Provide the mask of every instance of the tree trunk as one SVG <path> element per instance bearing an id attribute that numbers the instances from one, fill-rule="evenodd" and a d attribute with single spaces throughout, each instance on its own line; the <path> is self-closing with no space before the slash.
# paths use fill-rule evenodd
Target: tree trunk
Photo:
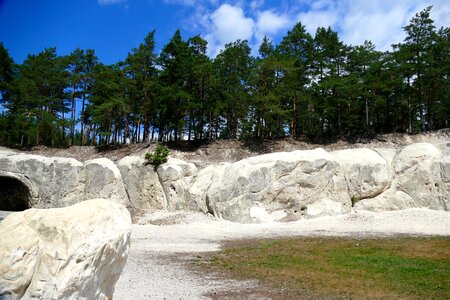
<path id="1" fill-rule="evenodd" d="M 84 145 L 85 141 L 86 142 L 84 134 L 85 126 L 85 103 L 87 88 L 86 84 L 84 84 L 83 91 L 82 99 L 81 118 L 81 145 Z"/>
<path id="2" fill-rule="evenodd" d="M 76 108 L 75 101 L 75 85 L 73 85 L 72 88 L 72 94 L 71 103 L 72 107 L 71 116 L 71 120 L 72 122 L 70 130 L 70 146 L 73 146 L 74 138 L 75 120 L 75 106 Z"/>
<path id="3" fill-rule="evenodd" d="M 407 88 L 408 98 L 408 130 L 411 135 L 412 131 L 412 102 L 410 88 L 410 78 L 408 75 L 407 79 L 408 89 Z"/>
<path id="4" fill-rule="evenodd" d="M 295 139 L 296 137 L 297 139 L 297 104 L 296 97 L 293 97 L 293 115 L 291 123 L 291 137 Z"/>

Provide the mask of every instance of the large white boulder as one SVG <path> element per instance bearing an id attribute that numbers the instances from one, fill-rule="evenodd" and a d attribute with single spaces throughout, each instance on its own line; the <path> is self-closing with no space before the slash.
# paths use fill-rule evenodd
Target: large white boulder
<path id="1" fill-rule="evenodd" d="M 332 155 L 320 148 L 315 150 L 299 151 L 284 153 L 274 153 L 248 158 L 234 163 L 227 167 L 222 176 L 214 179 L 207 193 L 207 203 L 209 211 L 219 218 L 240 222 L 288 221 L 306 217 L 340 214 L 349 212 L 351 208 L 351 201 L 348 193 L 344 175 L 339 164 Z"/>
<path id="2" fill-rule="evenodd" d="M 393 173 L 393 179 L 389 189 L 378 196 L 373 198 L 362 200 L 355 205 L 356 209 L 379 211 L 405 209 L 415 207 L 423 207 L 438 210 L 449 210 L 450 206 L 450 188 L 449 180 L 450 168 L 448 156 L 443 156 L 441 151 L 434 145 L 427 143 L 416 143 L 408 146 L 402 149 L 395 157 L 392 163 Z"/>
<path id="3" fill-rule="evenodd" d="M 97 199 L 81 202 L 70 207 L 50 209 L 31 209 L 9 215 L 0 225 L 0 299 L 75 299 L 112 299 L 115 285 L 125 265 L 130 245 L 131 221 L 129 213 L 124 206 L 104 199 Z"/>
<path id="4" fill-rule="evenodd" d="M 365 148 L 360 148 L 358 149 L 351 149 L 335 151 L 331 153 L 339 163 L 343 169 L 349 192 L 351 198 L 356 201 L 366 198 L 370 198 L 378 195 L 388 188 L 391 180 L 391 174 L 388 162 L 379 154 L 373 150 Z"/>
<path id="5" fill-rule="evenodd" d="M 148 164 L 146 160 L 138 156 L 127 156 L 120 160 L 117 164 L 121 174 L 130 203 L 129 205 L 135 209 L 146 209 L 155 210 L 167 208 L 167 203 L 164 191 L 159 180 L 158 175 L 154 169 L 153 165 Z"/>

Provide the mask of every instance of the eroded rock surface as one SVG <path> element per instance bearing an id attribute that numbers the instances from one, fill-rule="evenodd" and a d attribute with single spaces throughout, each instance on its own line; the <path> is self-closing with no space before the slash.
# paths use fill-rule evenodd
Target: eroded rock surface
<path id="1" fill-rule="evenodd" d="M 70 207 L 50 209 L 32 209 L 11 214 L 0 223 L 0 299 L 111 299 L 114 291 L 114 287 L 125 265 L 130 243 L 131 221 L 129 213 L 124 206 L 104 199 L 95 199 L 81 202 Z"/>
<path id="2" fill-rule="evenodd" d="M 354 208 L 375 211 L 396 210 L 417 207 L 424 207 L 437 210 L 449 210 L 450 198 L 450 155 L 444 156 L 441 150 L 432 144 L 426 143 L 416 143 L 408 146 L 402 149 L 393 159 L 392 166 L 393 178 L 389 189 L 376 197 L 363 200 L 356 204 Z"/>
<path id="3" fill-rule="evenodd" d="M 353 201 L 357 201 L 366 198 L 370 198 L 378 195 L 388 188 L 391 180 L 391 174 L 390 167 L 386 159 L 385 159 L 378 153 L 376 151 L 364 148 L 357 149 L 352 149 L 335 151 L 331 153 L 339 163 L 343 170 L 348 187 L 349 194 Z"/>
<path id="4" fill-rule="evenodd" d="M 84 188 L 83 184 L 85 177 L 83 172 L 84 168 L 82 163 L 72 158 L 52 158 L 35 155 L 8 153 L 0 155 L 0 176 L 9 177 L 19 180 L 25 184 L 30 192 L 29 207 L 59 207 L 73 204 L 83 198 Z"/>
<path id="5" fill-rule="evenodd" d="M 194 163 L 190 163 L 177 159 L 170 158 L 167 163 L 160 165 L 157 169 L 157 173 L 163 189 L 167 202 L 167 208 L 170 210 L 201 210 L 202 204 L 197 202 L 196 199 L 190 199 L 188 191 L 193 181 L 194 176 L 198 170 Z"/>
<path id="6" fill-rule="evenodd" d="M 216 163 L 200 168 L 194 163 L 172 158 L 156 170 L 141 157 L 131 156 L 123 158 L 116 165 L 106 158 L 96 159 L 82 163 L 73 159 L 44 157 L 6 152 L 0 153 L 0 179 L 9 177 L 24 184 L 16 195 L 29 194 L 29 207 L 57 207 L 70 205 L 84 199 L 104 197 L 132 208 L 131 212 L 143 210 L 194 211 L 213 213 L 216 217 L 237 222 L 292 221 L 297 219 L 348 213 L 352 209 L 378 211 L 423 207 L 438 210 L 450 210 L 450 142 L 434 145 L 427 143 L 416 143 L 403 148 L 352 149 L 327 152 L 322 149 L 274 153 L 247 158 L 233 163 Z M 5 197 L 13 201 L 15 197 Z"/>
<path id="7" fill-rule="evenodd" d="M 123 180 L 129 200 L 129 205 L 136 209 L 143 209 L 141 210 L 150 209 L 155 210 L 167 208 L 167 202 L 166 197 L 158 177 L 158 175 L 153 166 L 148 164 L 145 159 L 137 156 L 129 156 L 120 160 L 117 165 L 122 175 Z"/>
<path id="8" fill-rule="evenodd" d="M 222 177 L 215 178 L 207 191 L 207 202 L 209 211 L 218 217 L 237 222 L 256 222 L 276 220 L 281 221 L 295 220 L 304 216 L 316 216 L 342 214 L 350 211 L 351 203 L 342 169 L 332 155 L 322 149 L 274 153 L 248 158 L 232 164 L 225 171 Z"/>
<path id="9" fill-rule="evenodd" d="M 117 166 L 110 160 L 106 158 L 99 158 L 97 159 L 89 160 L 85 162 L 85 171 L 86 177 L 84 195 L 84 199 L 91 199 L 100 197 L 112 200 L 112 201 L 126 205 L 129 204 L 121 174 Z"/>
<path id="10" fill-rule="evenodd" d="M 116 165 L 110 160 L 105 158 L 91 160 L 83 163 L 72 158 L 46 157 L 35 155 L 11 153 L 0 153 L 0 177 L 17 179 L 28 189 L 29 193 L 27 201 L 28 207 L 45 208 L 65 207 L 87 199 L 100 198 L 107 198 L 117 203 L 127 204 L 128 200 L 120 172 Z"/>

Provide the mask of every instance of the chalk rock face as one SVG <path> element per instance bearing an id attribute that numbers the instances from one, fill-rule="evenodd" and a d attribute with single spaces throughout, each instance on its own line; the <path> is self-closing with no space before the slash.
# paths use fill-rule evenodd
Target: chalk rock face
<path id="1" fill-rule="evenodd" d="M 126 156 L 117 163 L 119 169 L 130 201 L 129 205 L 134 208 L 143 209 L 163 209 L 167 208 L 167 203 L 163 189 L 159 181 L 158 175 L 154 169 L 153 165 L 147 164 L 145 159 L 137 156 Z"/>
<path id="2" fill-rule="evenodd" d="M 109 159 L 103 158 L 86 161 L 84 164 L 79 161 L 72 158 L 50 157 L 35 155 L 12 153 L 0 153 L 0 177 L 9 177 L 18 180 L 26 186 L 30 193 L 28 207 L 43 208 L 65 207 L 79 202 L 86 199 L 101 198 L 107 198 L 117 203 L 127 204 L 128 200 L 125 190 L 120 172 L 116 165 Z"/>
<path id="3" fill-rule="evenodd" d="M 441 151 L 443 156 L 447 156 L 450 155 L 450 140 L 449 142 L 438 144 L 437 146 Z"/>
<path id="4" fill-rule="evenodd" d="M 364 148 L 352 149 L 335 151 L 331 153 L 339 163 L 343 169 L 350 196 L 355 201 L 365 198 L 373 197 L 378 195 L 388 188 L 391 178 L 390 169 L 387 161 L 375 151 Z"/>
<path id="5" fill-rule="evenodd" d="M 198 210 L 204 212 L 208 212 L 207 203 L 207 193 L 213 181 L 220 181 L 223 177 L 225 170 L 231 165 L 228 163 L 217 164 L 211 165 L 199 171 L 193 179 L 190 187 L 188 191 L 188 202 L 193 204 L 194 210 Z"/>
<path id="6" fill-rule="evenodd" d="M 178 159 L 170 158 L 167 163 L 163 164 L 158 167 L 157 172 L 160 181 L 167 201 L 167 208 L 170 210 L 196 210 L 200 209 L 199 204 L 195 201 L 190 201 L 188 191 L 194 177 L 198 171 L 195 164 L 186 162 Z"/>
<path id="7" fill-rule="evenodd" d="M 81 202 L 70 207 L 43 210 L 39 209 L 31 209 L 21 212 L 11 214 L 0 223 L 0 299 L 70 299 L 111 299 L 114 291 L 114 287 L 125 265 L 130 244 L 131 222 L 130 216 L 125 206 L 102 199 L 96 199 Z"/>
<path id="8" fill-rule="evenodd" d="M 124 204 L 124 205 L 128 204 L 128 197 L 127 197 L 121 174 L 117 166 L 110 160 L 106 158 L 100 158 L 96 159 L 85 161 L 86 182 L 85 183 L 85 192 L 84 199 L 102 198 L 106 198 L 118 203 Z"/>
<path id="9" fill-rule="evenodd" d="M 35 155 L 11 153 L 2 153 L 0 156 L 0 176 L 14 178 L 20 181 L 27 187 L 30 192 L 29 206 L 44 208 L 68 206 L 78 202 L 84 198 L 84 182 L 85 180 L 84 167 L 82 163 L 72 158 L 68 158 L 46 157 Z"/>
<path id="10" fill-rule="evenodd" d="M 450 203 L 450 169 L 448 156 L 443 156 L 441 151 L 436 147 L 428 143 L 416 143 L 408 146 L 404 148 L 397 154 L 392 163 L 394 175 L 390 188 L 378 196 L 370 199 L 366 199 L 359 202 L 355 205 L 355 209 L 362 209 L 376 211 L 395 210 L 416 207 L 424 207 L 439 210 L 449 210 Z"/>
<path id="11" fill-rule="evenodd" d="M 223 176 L 215 178 L 207 191 L 207 203 L 209 211 L 218 217 L 233 221 L 240 222 L 288 221 L 298 219 L 304 216 L 316 216 L 342 214 L 350 211 L 351 202 L 344 176 L 339 164 L 332 155 L 321 149 L 303 151 L 297 151 L 286 153 L 274 153 L 248 158 L 232 164 L 225 170 Z"/>

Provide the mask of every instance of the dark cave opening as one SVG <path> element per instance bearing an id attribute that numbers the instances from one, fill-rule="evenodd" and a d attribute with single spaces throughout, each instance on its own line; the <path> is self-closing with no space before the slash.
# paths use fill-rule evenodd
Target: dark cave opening
<path id="1" fill-rule="evenodd" d="M 27 186 L 19 180 L 15 178 L 3 176 L 0 176 L 0 210 L 9 211 L 22 211 L 29 208 L 30 192 Z"/>

